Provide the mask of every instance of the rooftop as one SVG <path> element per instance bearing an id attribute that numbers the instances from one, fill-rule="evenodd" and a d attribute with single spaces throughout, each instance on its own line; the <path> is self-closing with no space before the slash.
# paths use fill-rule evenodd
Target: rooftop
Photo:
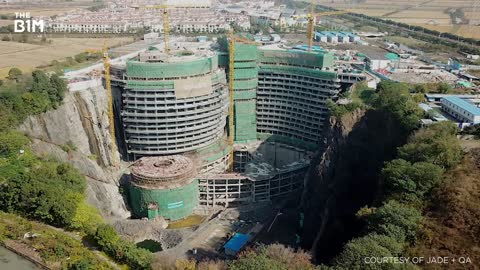
<path id="1" fill-rule="evenodd" d="M 447 96 L 442 98 L 444 99 L 442 100 L 446 100 L 450 102 L 475 116 L 480 116 L 480 108 L 476 107 L 475 105 L 460 98 L 456 96 Z"/>
<path id="2" fill-rule="evenodd" d="M 144 187 L 150 187 L 159 188 L 163 187 L 172 188 L 171 184 L 180 185 L 186 182 L 190 182 L 194 177 L 196 172 L 194 162 L 192 159 L 182 155 L 175 155 L 171 156 L 144 157 L 138 160 L 131 168 L 132 179 L 134 184 Z"/>

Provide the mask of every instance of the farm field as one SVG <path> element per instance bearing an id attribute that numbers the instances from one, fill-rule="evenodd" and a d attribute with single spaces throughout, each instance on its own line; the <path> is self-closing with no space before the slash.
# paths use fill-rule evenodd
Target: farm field
<path id="1" fill-rule="evenodd" d="M 45 65 L 51 63 L 52 60 L 61 60 L 67 57 L 71 57 L 88 49 L 101 49 L 105 40 L 109 46 L 115 46 L 133 42 L 133 38 L 125 37 L 121 38 L 53 38 L 51 44 L 39 45 L 28 44 L 24 43 L 0 41 L 0 79 L 6 76 L 10 68 L 17 67 L 28 72 L 41 65 Z"/>
<path id="2" fill-rule="evenodd" d="M 382 18 L 424 27 L 434 30 L 456 34 L 467 37 L 471 37 L 480 39 L 480 0 L 475 7 L 473 0 L 402 0 L 395 1 L 385 0 L 376 0 L 356 1 L 350 0 L 346 1 L 342 0 L 316 0 L 316 3 L 323 5 L 341 9 L 347 9 L 359 13 Z M 465 18 L 470 20 L 470 25 L 453 25 L 449 15 L 445 12 L 451 8 L 461 8 L 465 14 Z"/>
<path id="3" fill-rule="evenodd" d="M 55 1 L 38 0 L 34 1 L 28 1 L 20 2 L 4 3 L 4 1 L 1 1 L 0 6 L 0 14 L 10 15 L 14 15 L 15 12 L 30 12 L 32 16 L 52 16 L 67 12 L 79 8 L 86 8 L 93 5 L 93 0 L 76 0 L 61 2 Z"/>

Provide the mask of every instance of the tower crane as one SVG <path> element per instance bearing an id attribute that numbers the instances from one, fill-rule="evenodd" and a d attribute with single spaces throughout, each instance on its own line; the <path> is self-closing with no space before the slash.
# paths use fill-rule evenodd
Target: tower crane
<path id="1" fill-rule="evenodd" d="M 339 15 L 349 13 L 349 11 L 347 10 L 335 11 L 329 11 L 317 13 L 315 13 L 315 7 L 314 0 L 310 0 L 310 13 L 306 16 L 308 19 L 307 33 L 308 43 L 308 51 L 311 51 L 313 46 L 314 35 L 315 21 L 315 17 L 318 16 L 328 16 Z"/>
<path id="2" fill-rule="evenodd" d="M 151 6 L 142 6 L 139 8 L 143 10 L 154 9 L 163 9 L 163 20 L 164 40 L 164 51 L 167 57 L 168 58 L 170 54 L 170 21 L 169 10 L 170 6 L 166 5 L 155 5 Z"/>
<path id="3" fill-rule="evenodd" d="M 164 44 L 165 48 L 164 50 L 168 60 L 168 58 L 170 54 L 170 29 L 171 31 L 170 24 L 170 20 L 169 9 L 174 8 L 174 7 L 166 5 L 154 5 L 150 6 L 142 6 L 139 8 L 143 10 L 154 9 L 163 9 L 163 20 L 164 40 Z M 187 8 L 191 6 L 181 6 Z"/>
<path id="4" fill-rule="evenodd" d="M 233 28 L 231 28 L 229 32 L 229 76 L 229 97 L 230 101 L 229 106 L 229 136 L 228 141 L 230 149 L 229 162 L 229 171 L 233 173 L 233 166 L 234 152 L 233 148 L 234 144 L 234 100 L 234 79 L 235 71 L 234 67 L 235 57 L 235 46 L 236 42 L 239 42 L 247 44 L 257 45 L 259 44 L 255 42 L 241 37 L 235 36 Z"/>
<path id="5" fill-rule="evenodd" d="M 110 59 L 108 53 L 108 47 L 106 41 L 102 49 L 104 67 L 105 79 L 106 88 L 108 100 L 108 107 L 109 125 L 109 129 L 111 137 L 112 143 L 112 164 L 116 166 L 117 154 L 116 156 L 117 150 L 115 131 L 114 113 L 113 102 L 113 98 L 111 86 L 110 65 Z"/>

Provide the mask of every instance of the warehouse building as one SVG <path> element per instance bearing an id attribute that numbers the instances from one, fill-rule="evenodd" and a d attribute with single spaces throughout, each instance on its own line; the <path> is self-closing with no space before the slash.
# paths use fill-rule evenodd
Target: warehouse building
<path id="1" fill-rule="evenodd" d="M 480 108 L 469 102 L 459 97 L 455 96 L 446 96 L 442 98 L 442 109 L 450 115 L 456 119 L 464 123 L 474 124 L 480 124 Z"/>

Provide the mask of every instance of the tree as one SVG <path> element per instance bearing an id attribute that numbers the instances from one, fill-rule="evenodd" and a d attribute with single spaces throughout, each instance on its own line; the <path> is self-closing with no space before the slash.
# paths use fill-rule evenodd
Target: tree
<path id="1" fill-rule="evenodd" d="M 447 83 L 441 82 L 443 83 L 438 84 L 437 89 L 438 92 L 444 94 L 448 93 L 452 91 L 452 87 Z"/>
<path id="2" fill-rule="evenodd" d="M 101 216 L 96 208 L 89 205 L 83 201 L 79 203 L 79 204 L 76 210 L 70 226 L 73 229 L 82 231 L 92 235 L 95 233 L 98 226 L 103 223 L 102 217 Z"/>
<path id="3" fill-rule="evenodd" d="M 9 80 L 13 80 L 18 81 L 19 77 L 23 74 L 21 70 L 18 68 L 11 68 L 8 73 L 8 78 Z"/>
<path id="4" fill-rule="evenodd" d="M 367 227 L 369 231 L 379 234 L 383 234 L 392 237 L 394 237 L 400 241 L 405 240 L 410 242 L 414 242 L 417 232 L 420 227 L 420 222 L 422 218 L 421 212 L 414 208 L 400 203 L 394 200 L 390 200 L 381 207 L 379 208 L 371 215 L 366 216 Z"/>
<path id="5" fill-rule="evenodd" d="M 424 94 L 428 92 L 428 90 L 425 84 L 416 84 L 415 86 L 414 84 L 413 91 L 415 93 L 419 93 Z"/>
<path id="6" fill-rule="evenodd" d="M 453 123 L 446 121 L 437 123 L 426 129 L 419 130 L 409 139 L 409 143 L 399 148 L 398 153 L 398 157 L 412 162 L 429 162 L 446 169 L 451 168 L 460 162 L 462 155 L 462 150 L 459 142 L 456 137 L 457 129 Z"/>
<path id="7" fill-rule="evenodd" d="M 50 78 L 50 82 L 51 86 L 48 92 L 49 93 L 49 97 L 52 103 L 56 106 L 60 104 L 63 100 L 65 96 L 65 92 L 67 91 L 67 83 L 61 78 L 56 74 L 53 74 Z"/>
<path id="8" fill-rule="evenodd" d="M 387 163 L 382 171 L 382 174 L 388 194 L 396 196 L 399 200 L 412 201 L 418 201 L 423 199 L 424 195 L 428 192 L 437 184 L 441 181 L 443 173 L 443 169 L 436 165 L 425 162 L 420 162 L 412 164 L 405 160 L 401 159 L 397 159 Z"/>
<path id="9" fill-rule="evenodd" d="M 106 252 L 110 254 L 115 254 L 116 249 L 115 248 L 117 243 L 120 239 L 120 238 L 116 232 L 111 226 L 106 224 L 101 224 L 103 225 L 99 225 L 94 236 L 94 238 L 98 245 Z"/>
<path id="10" fill-rule="evenodd" d="M 10 156 L 14 154 L 18 154 L 20 150 L 30 143 L 30 140 L 25 136 L 18 132 L 14 131 L 8 131 L 4 132 L 0 132 L 0 157 L 6 157 Z"/>
<path id="11" fill-rule="evenodd" d="M 48 93 L 51 87 L 50 81 L 49 77 L 42 71 L 40 70 L 36 70 L 32 72 L 33 81 L 32 88 L 31 92 Z"/>
<path id="12" fill-rule="evenodd" d="M 398 255 L 402 252 L 402 244 L 396 241 L 395 239 L 385 235 L 380 235 L 375 233 L 371 233 L 363 237 L 354 239 L 350 241 L 345 245 L 344 249 L 334 260 L 334 265 L 337 267 L 341 267 L 345 269 L 357 270 L 372 269 L 383 269 L 387 270 L 394 269 L 399 269 L 398 266 L 392 263 L 368 264 L 365 262 L 365 258 L 394 257 Z"/>
<path id="13" fill-rule="evenodd" d="M 404 84 L 387 81 L 383 81 L 378 84 L 376 97 L 373 103 L 376 108 L 392 115 L 401 125 L 406 131 L 411 131 L 417 127 L 421 116 L 421 112 L 416 102 L 412 98 L 408 90 L 408 86 Z"/>
<path id="14" fill-rule="evenodd" d="M 29 115 L 42 113 L 48 111 L 51 107 L 51 103 L 46 92 L 29 92 L 22 94 L 22 98 L 25 108 Z"/>
<path id="15" fill-rule="evenodd" d="M 278 261 L 269 258 L 264 250 L 261 250 L 258 252 L 254 250 L 249 250 L 241 253 L 238 259 L 230 262 L 228 268 L 228 269 L 233 270 L 268 270 L 272 269 L 281 270 L 288 270 L 287 266 Z"/>

